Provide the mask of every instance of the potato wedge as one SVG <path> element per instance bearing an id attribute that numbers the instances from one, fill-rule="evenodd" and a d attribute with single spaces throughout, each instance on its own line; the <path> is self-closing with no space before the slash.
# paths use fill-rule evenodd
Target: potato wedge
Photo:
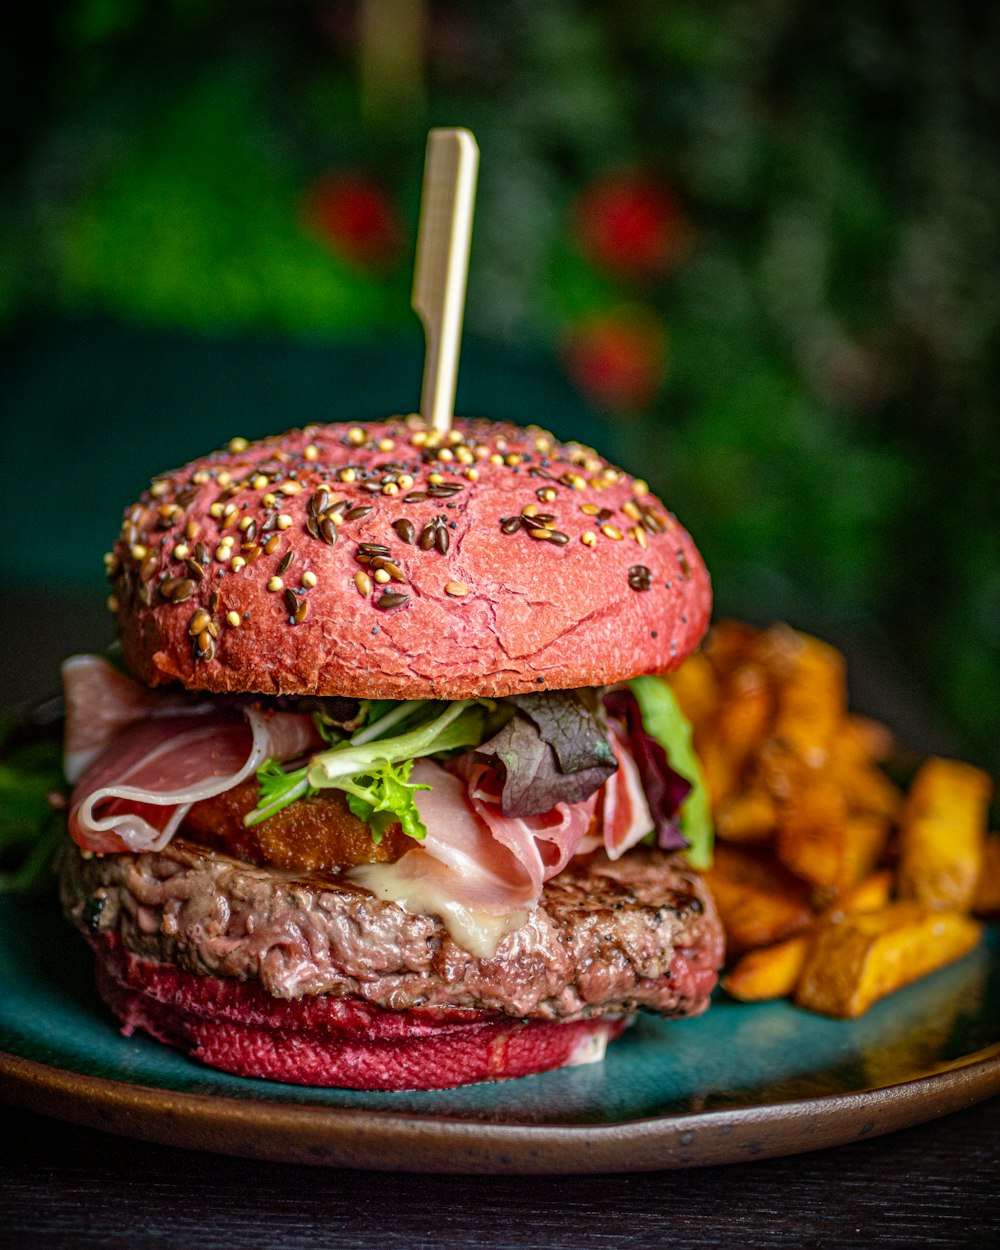
<path id="1" fill-rule="evenodd" d="M 798 1006 L 839 1018 L 855 1018 L 884 996 L 965 955 L 978 944 L 983 926 L 966 916 L 953 911 L 942 911 L 908 901 L 894 903 L 879 911 L 849 914 L 820 923 L 810 947 L 794 997 Z"/>
<path id="2" fill-rule="evenodd" d="M 767 947 L 752 949 L 742 956 L 722 980 L 723 988 L 732 996 L 741 1001 L 765 1001 L 789 996 L 794 992 L 807 956 L 811 938 L 807 932 Z"/>
<path id="3" fill-rule="evenodd" d="M 718 836 L 727 841 L 741 843 L 762 843 L 770 840 L 778 824 L 778 812 L 775 802 L 767 791 L 762 788 L 754 788 L 732 795 L 719 806 L 715 816 L 715 831 Z"/>
<path id="4" fill-rule="evenodd" d="M 914 900 L 928 907 L 966 911 L 971 908 L 981 870 L 987 823 L 987 810 L 993 783 L 985 773 L 967 764 L 940 758 L 932 758 L 923 765 L 914 780 L 901 817 L 899 841 L 898 892 L 901 898 Z"/>
<path id="5" fill-rule="evenodd" d="M 719 682 L 711 663 L 704 652 L 695 652 L 677 669 L 668 675 L 667 680 L 684 715 L 691 725 L 696 737 L 701 727 L 713 716 L 719 700 Z"/>
<path id="6" fill-rule="evenodd" d="M 805 634 L 795 634 L 800 646 L 778 691 L 777 712 L 772 731 L 774 736 L 788 743 L 799 757 L 812 767 L 821 767 L 826 763 L 835 734 L 846 716 L 846 683 L 844 658 L 831 646 Z"/>
<path id="7" fill-rule="evenodd" d="M 871 872 L 885 848 L 889 834 L 889 823 L 880 816 L 862 812 L 851 814 L 848 809 L 847 797 L 828 775 L 822 773 L 795 793 L 780 815 L 775 847 L 778 859 L 795 874 L 825 892 L 839 893 L 857 884 Z"/>
<path id="8" fill-rule="evenodd" d="M 889 903 L 892 895 L 894 877 L 891 869 L 882 869 L 871 874 L 854 886 L 844 891 L 835 898 L 828 909 L 828 915 L 835 917 L 854 912 L 876 911 L 886 907 Z"/>
<path id="9" fill-rule="evenodd" d="M 728 955 L 737 955 L 753 947 L 770 945 L 807 928 L 815 917 L 808 903 L 809 888 L 806 883 L 797 879 L 772 858 L 745 848 L 720 843 L 716 845 L 713 866 L 704 875 L 716 901 L 726 934 Z"/>

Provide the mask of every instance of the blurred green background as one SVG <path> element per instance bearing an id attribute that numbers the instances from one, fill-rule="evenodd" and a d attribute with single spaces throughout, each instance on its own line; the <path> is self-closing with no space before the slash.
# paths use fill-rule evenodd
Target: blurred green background
<path id="1" fill-rule="evenodd" d="M 417 405 L 423 346 L 408 296 L 426 132 L 434 124 L 473 128 L 483 152 L 458 403 L 463 411 L 531 420 L 595 443 L 649 478 L 696 536 L 714 573 L 718 610 L 762 622 L 779 618 L 886 655 L 971 756 L 1000 771 L 1000 430 L 996 397 L 1000 381 L 1000 10 L 995 6 L 904 0 L 586 3 L 582 0 L 388 0 L 331 4 L 287 0 L 68 0 L 10 5 L 21 30 L 0 49 L 5 86 L 0 251 L 2 450 L 7 497 L 6 598 L 19 669 L 51 589 L 62 588 L 84 616 L 103 595 L 99 566 L 121 510 L 152 474 L 236 435 L 254 436 L 313 419 L 356 419 Z"/>

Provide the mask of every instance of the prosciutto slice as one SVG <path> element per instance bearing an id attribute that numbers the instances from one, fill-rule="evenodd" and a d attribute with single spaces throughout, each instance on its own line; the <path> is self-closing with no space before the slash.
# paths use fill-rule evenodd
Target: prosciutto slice
<path id="1" fill-rule="evenodd" d="M 627 746 L 612 728 L 610 735 L 611 745 L 618 763 L 618 770 L 610 776 L 600 792 L 599 799 L 602 822 L 604 847 L 610 859 L 615 860 L 653 831 L 655 824 L 643 787 L 638 767 Z"/>
<path id="2" fill-rule="evenodd" d="M 268 758 L 293 759 L 315 747 L 319 741 L 310 716 L 296 713 L 263 713 L 253 708 L 222 712 L 209 700 L 194 702 L 184 695 L 150 691 L 97 656 L 79 656 L 67 661 L 63 669 L 67 708 L 65 756 L 67 776 L 76 782 L 69 813 L 69 833 L 82 848 L 96 853 L 160 850 L 170 841 L 193 803 L 223 793 L 252 775 Z"/>
<path id="3" fill-rule="evenodd" d="M 491 769 L 465 755 L 453 765 L 464 774 L 459 776 L 428 760 L 416 761 L 409 780 L 432 787 L 415 793 L 415 800 L 428 832 L 426 839 L 391 866 L 391 895 L 401 901 L 420 895 L 449 900 L 453 907 L 494 916 L 505 916 L 536 906 L 544 882 L 563 869 L 576 852 L 593 818 L 597 795 L 579 804 L 559 804 L 545 815 L 528 817 L 504 817 L 501 811 L 499 785 Z M 389 875 L 380 865 L 374 874 L 370 867 L 352 870 L 352 879 L 389 886 Z"/>
<path id="4" fill-rule="evenodd" d="M 89 654 L 72 656 L 63 663 L 61 670 L 66 708 L 66 726 L 64 748 L 64 770 L 69 781 L 76 782 L 87 767 L 124 728 L 151 715 L 164 716 L 200 710 L 211 711 L 211 704 L 204 701 L 197 705 L 186 695 L 151 690 L 114 667 L 102 656 Z"/>

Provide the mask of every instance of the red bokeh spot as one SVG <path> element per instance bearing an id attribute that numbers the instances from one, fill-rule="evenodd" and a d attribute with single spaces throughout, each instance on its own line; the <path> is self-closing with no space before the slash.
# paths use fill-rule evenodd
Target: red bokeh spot
<path id="1" fill-rule="evenodd" d="M 581 392 L 596 405 L 618 412 L 629 412 L 643 409 L 654 399 L 664 379 L 666 366 L 666 334 L 661 322 L 652 312 L 641 310 L 634 313 L 598 315 L 577 325 L 570 333 L 564 351 L 567 369 Z"/>
<path id="2" fill-rule="evenodd" d="M 574 232 L 583 253 L 594 265 L 616 275 L 633 278 L 651 278 L 663 273 L 686 255 L 690 245 L 690 234 L 676 198 L 671 191 L 650 175 L 639 172 L 620 172 L 605 176 L 579 195 L 574 214 Z"/>
<path id="3" fill-rule="evenodd" d="M 403 249 L 404 231 L 398 210 L 386 193 L 364 174 L 345 172 L 326 175 L 315 182 L 305 195 L 305 218 L 310 229 L 343 258 L 364 268 L 387 267 L 399 259 Z"/>

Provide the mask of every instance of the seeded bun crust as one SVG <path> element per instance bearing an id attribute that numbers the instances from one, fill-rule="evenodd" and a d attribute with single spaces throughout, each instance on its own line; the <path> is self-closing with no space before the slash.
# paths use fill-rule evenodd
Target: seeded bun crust
<path id="1" fill-rule="evenodd" d="M 538 428 L 458 418 L 450 435 L 439 439 L 414 417 L 372 424 L 312 426 L 252 444 L 235 438 L 227 448 L 158 478 L 126 514 L 119 538 L 107 560 L 125 660 L 131 671 L 149 685 L 177 682 L 195 690 L 390 698 L 503 696 L 543 689 L 594 686 L 675 668 L 698 643 L 707 627 L 711 600 L 708 573 L 689 535 L 646 487 L 587 448 L 558 442 Z"/>

